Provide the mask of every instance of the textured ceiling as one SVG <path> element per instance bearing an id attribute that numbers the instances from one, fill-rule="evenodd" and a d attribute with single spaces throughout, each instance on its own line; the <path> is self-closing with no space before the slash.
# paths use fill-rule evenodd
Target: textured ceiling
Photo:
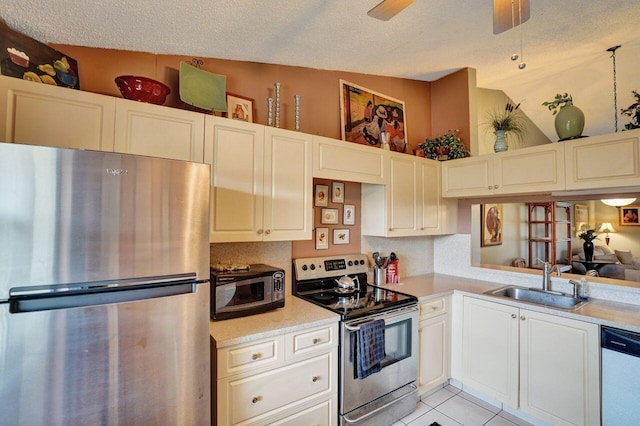
<path id="1" fill-rule="evenodd" d="M 47 0 L 4 0 L 0 14 L 10 27 L 43 42 L 260 62 L 372 74 L 431 81 L 464 67 L 476 68 L 478 87 L 504 90 L 544 132 L 552 140 L 556 140 L 551 113 L 540 105 L 558 92 L 569 92 L 586 116 L 585 135 L 594 135 L 614 132 L 613 70 L 611 55 L 606 49 L 615 45 L 623 45 L 616 53 L 618 110 L 632 104 L 631 90 L 640 90 L 640 0 L 530 0 L 531 19 L 516 29 L 493 36 L 492 0 L 418 0 L 391 20 L 383 22 L 365 15 L 380 0 L 163 0 Z M 526 69 L 520 70 L 510 56 L 519 49 L 522 36 Z M 619 130 L 630 120 L 619 115 Z"/>

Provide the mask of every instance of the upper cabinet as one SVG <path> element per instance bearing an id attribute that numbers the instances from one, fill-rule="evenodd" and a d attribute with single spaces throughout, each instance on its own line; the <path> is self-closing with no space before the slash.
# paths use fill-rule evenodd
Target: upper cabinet
<path id="1" fill-rule="evenodd" d="M 442 185 L 443 197 L 456 197 L 460 198 L 493 195 L 511 195 L 541 193 L 547 193 L 565 189 L 565 176 L 563 171 L 564 161 L 564 148 L 562 144 L 546 144 L 517 150 L 507 151 L 490 155 L 446 161 L 442 163 Z"/>
<path id="2" fill-rule="evenodd" d="M 381 184 L 385 183 L 385 177 L 383 165 L 385 156 L 385 151 L 361 145 L 313 135 L 313 177 L 356 182 Z"/>
<path id="3" fill-rule="evenodd" d="M 303 239 L 311 239 L 312 198 L 311 155 L 311 135 L 211 116 L 206 116 L 204 161 L 211 165 L 211 199 L 210 242 L 281 241 Z"/>
<path id="4" fill-rule="evenodd" d="M 612 134 L 579 139 L 563 142 L 565 150 L 566 190 L 583 189 L 626 187 L 640 185 L 640 129 L 636 129 Z"/>
<path id="5" fill-rule="evenodd" d="M 198 162 L 203 162 L 204 150 L 204 114 L 123 99 L 115 99 L 116 103 L 115 132 L 115 151 L 119 152 L 143 155 Z"/>
<path id="6" fill-rule="evenodd" d="M 412 236 L 454 233 L 457 227 L 457 201 L 443 200 L 440 196 L 440 162 L 392 152 L 387 152 L 384 156 L 384 174 L 388 179 L 386 185 L 362 184 L 362 234 L 377 236 Z"/>
<path id="7" fill-rule="evenodd" d="M 37 145 L 109 151 L 114 151 L 114 136 L 115 104 L 116 98 L 82 91 L 46 85 L 9 77 L 0 76 L 0 116 L 5 119 L 0 121 L 0 137 L 3 141 Z"/>

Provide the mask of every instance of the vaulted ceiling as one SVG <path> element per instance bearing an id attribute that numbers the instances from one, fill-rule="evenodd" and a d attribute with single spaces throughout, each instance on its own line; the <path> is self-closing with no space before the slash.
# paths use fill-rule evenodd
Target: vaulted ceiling
<path id="1" fill-rule="evenodd" d="M 586 116 L 585 135 L 613 133 L 615 120 L 612 58 L 608 48 L 621 44 L 616 54 L 617 111 L 634 103 L 630 90 L 640 90 L 640 3 L 636 0 L 530 0 L 531 19 L 512 30 L 493 35 L 492 0 L 418 0 L 388 22 L 374 19 L 365 14 L 380 0 L 182 0 L 126 0 L 47 0 L 5 0 L 0 15 L 10 27 L 42 42 L 260 62 L 363 73 L 431 81 L 464 67 L 476 68 L 478 87 L 504 90 L 551 140 L 556 140 L 552 114 L 540 103 L 552 99 L 556 93 L 569 92 Z M 618 115 L 620 131 L 629 119 Z M 515 51 L 521 56 L 516 62 L 509 58 Z M 517 67 L 522 58 L 527 66 L 522 70 Z"/>

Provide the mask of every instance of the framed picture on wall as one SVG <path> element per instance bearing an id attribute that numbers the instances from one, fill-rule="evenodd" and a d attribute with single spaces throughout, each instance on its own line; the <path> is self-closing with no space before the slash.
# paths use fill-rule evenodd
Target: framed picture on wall
<path id="1" fill-rule="evenodd" d="M 343 224 L 346 225 L 355 225 L 355 205 L 349 205 L 345 204 L 343 207 Z"/>
<path id="2" fill-rule="evenodd" d="M 503 208 L 502 204 L 481 204 L 481 246 L 488 246 L 501 245 L 503 237 Z"/>
<path id="3" fill-rule="evenodd" d="M 640 213 L 640 205 L 628 205 L 619 208 L 619 224 L 625 226 L 640 226 L 640 219 L 639 221 Z"/>
<path id="4" fill-rule="evenodd" d="M 342 182 L 333 182 L 332 185 L 332 202 L 335 203 L 344 203 L 344 183 Z"/>
<path id="5" fill-rule="evenodd" d="M 350 240 L 350 233 L 349 229 L 334 229 L 333 232 L 333 245 L 349 244 Z"/>
<path id="6" fill-rule="evenodd" d="M 315 247 L 316 250 L 329 249 L 329 228 L 325 227 L 320 227 L 316 228 L 316 232 Z"/>
<path id="7" fill-rule="evenodd" d="M 321 223 L 324 224 L 338 224 L 338 209 L 324 208 L 323 207 L 322 212 Z"/>
<path id="8" fill-rule="evenodd" d="M 574 207 L 574 223 L 576 235 L 581 233 L 589 229 L 589 207 L 585 205 L 575 204 Z"/>
<path id="9" fill-rule="evenodd" d="M 326 207 L 328 204 L 328 191 L 329 189 L 327 185 L 316 185 L 315 188 L 315 206 L 322 207 Z"/>

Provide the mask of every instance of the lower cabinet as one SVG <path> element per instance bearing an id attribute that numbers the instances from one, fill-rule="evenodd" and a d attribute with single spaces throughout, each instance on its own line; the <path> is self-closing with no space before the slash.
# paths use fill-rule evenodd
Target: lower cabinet
<path id="1" fill-rule="evenodd" d="M 555 425 L 600 425 L 599 333 L 597 325 L 472 298 L 464 297 L 462 353 L 462 378 L 464 384 L 506 404 Z"/>
<path id="2" fill-rule="evenodd" d="M 338 325 L 334 324 L 289 333 L 261 340 L 219 349 L 217 353 L 216 384 L 216 411 L 213 415 L 219 425 L 296 425 L 300 424 L 337 425 Z"/>
<path id="3" fill-rule="evenodd" d="M 446 382 L 450 376 L 450 297 L 446 296 L 420 303 L 420 312 L 418 333 L 419 333 L 418 391 L 419 396 Z"/>

